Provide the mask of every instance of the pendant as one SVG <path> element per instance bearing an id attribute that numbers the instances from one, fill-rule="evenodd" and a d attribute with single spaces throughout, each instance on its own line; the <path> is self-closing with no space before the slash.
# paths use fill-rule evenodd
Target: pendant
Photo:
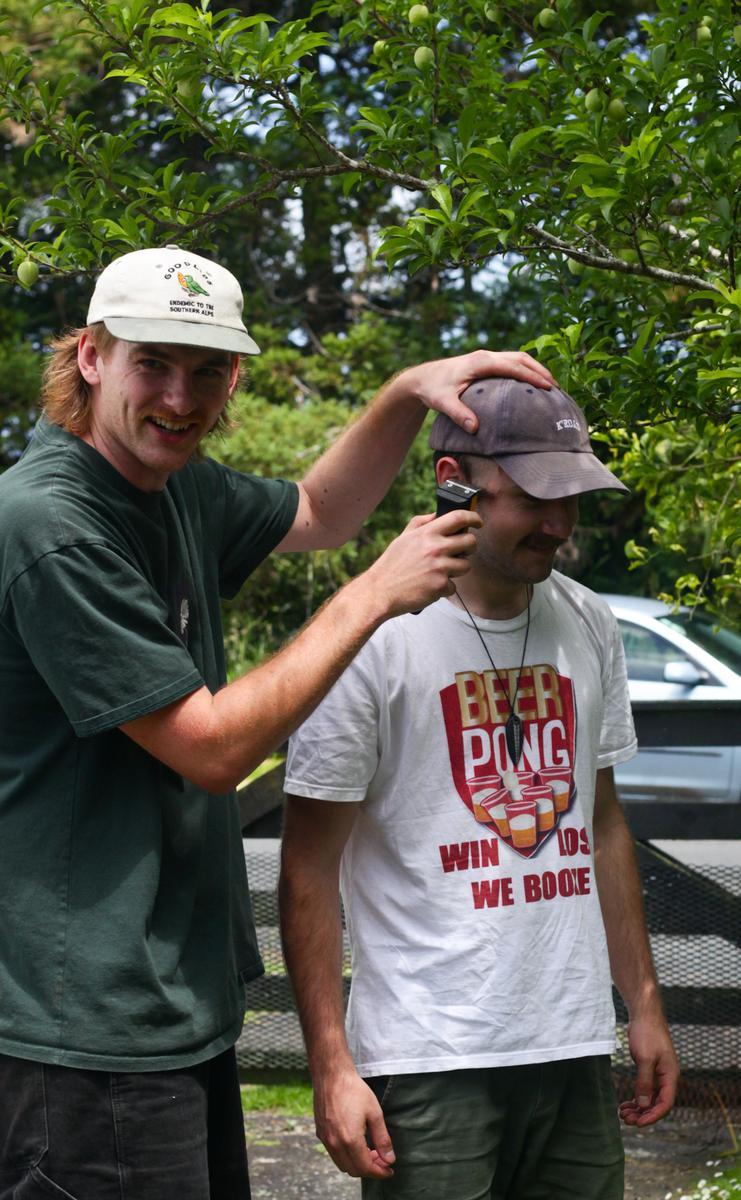
<path id="1" fill-rule="evenodd" d="M 523 748 L 523 727 L 520 718 L 512 711 L 505 725 L 505 739 L 508 752 L 514 767 L 518 764 Z"/>

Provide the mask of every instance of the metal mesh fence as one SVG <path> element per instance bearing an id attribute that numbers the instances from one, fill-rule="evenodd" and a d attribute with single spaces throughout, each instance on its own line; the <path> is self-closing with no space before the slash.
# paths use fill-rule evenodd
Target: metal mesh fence
<path id="1" fill-rule="evenodd" d="M 737 1118 L 741 1105 L 741 866 L 701 867 L 685 872 L 646 849 L 638 849 L 652 946 L 673 1036 L 684 1073 L 677 1105 L 718 1123 Z M 248 985 L 248 1013 L 236 1050 L 241 1073 L 246 1078 L 306 1075 L 306 1063 L 301 1035 L 280 951 L 276 890 L 279 859 L 278 839 L 247 840 L 245 851 L 260 945 L 266 969 L 265 977 Z M 619 1047 L 614 1059 L 615 1077 L 621 1098 L 630 1095 L 633 1073 L 628 1047 L 625 1010 L 617 997 Z M 349 952 L 346 945 L 345 970 L 349 984 Z"/>

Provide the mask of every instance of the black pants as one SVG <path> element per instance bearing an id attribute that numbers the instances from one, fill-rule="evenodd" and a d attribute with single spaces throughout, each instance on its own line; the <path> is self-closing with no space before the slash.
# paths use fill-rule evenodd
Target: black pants
<path id="1" fill-rule="evenodd" d="M 250 1195 L 243 1121 L 234 1049 L 193 1068 L 157 1072 L 115 1073 L 59 1067 L 0 1055 L 0 1200 L 37 1200 L 53 1196 L 75 1200 L 249 1200 Z"/>

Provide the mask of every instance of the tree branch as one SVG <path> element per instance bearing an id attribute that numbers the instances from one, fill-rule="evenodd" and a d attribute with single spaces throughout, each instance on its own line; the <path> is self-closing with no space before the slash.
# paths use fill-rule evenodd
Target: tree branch
<path id="1" fill-rule="evenodd" d="M 594 255 L 573 246 L 536 225 L 528 224 L 524 227 L 528 234 L 538 241 L 586 265 L 629 275 L 653 278 L 665 283 L 697 289 L 709 289 L 720 292 L 714 282 L 702 277 L 642 264 L 631 263 L 613 256 Z"/>

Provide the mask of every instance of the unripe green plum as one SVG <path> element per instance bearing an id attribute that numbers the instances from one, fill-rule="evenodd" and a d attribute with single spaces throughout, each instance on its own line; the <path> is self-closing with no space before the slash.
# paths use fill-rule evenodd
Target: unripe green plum
<path id="1" fill-rule="evenodd" d="M 187 102 L 191 102 L 199 99 L 202 91 L 201 82 L 199 78 L 190 76 L 179 80 L 176 86 L 176 94 L 181 101 Z"/>
<path id="2" fill-rule="evenodd" d="M 500 15 L 498 10 L 494 5 L 486 4 L 484 10 L 484 15 L 487 20 L 491 22 L 494 22 L 498 20 Z"/>
<path id="3" fill-rule="evenodd" d="M 374 43 L 373 47 L 372 52 L 375 57 L 381 57 L 384 53 L 386 49 L 386 43 L 384 39 L 379 39 Z"/>
<path id="4" fill-rule="evenodd" d="M 24 288 L 29 289 L 36 283 L 39 275 L 39 269 L 37 264 L 29 259 L 25 259 L 19 265 L 16 271 L 16 275 L 19 282 Z"/>
<path id="5" fill-rule="evenodd" d="M 415 50 L 414 57 L 414 64 L 419 70 L 423 70 L 431 66 L 434 61 L 434 52 L 429 46 L 420 46 Z"/>
<path id="6" fill-rule="evenodd" d="M 546 7 L 539 12 L 537 20 L 541 28 L 546 29 L 553 29 L 557 27 L 559 23 L 558 15 L 553 9 Z"/>
<path id="7" fill-rule="evenodd" d="M 707 25 L 700 25 L 696 31 L 696 40 L 698 44 L 706 44 L 712 40 L 712 31 Z"/>
<path id="8" fill-rule="evenodd" d="M 624 119 L 627 114 L 626 106 L 623 100 L 619 97 L 615 97 L 609 101 L 607 108 L 607 114 L 610 119 L 616 121 Z"/>
<path id="9" fill-rule="evenodd" d="M 603 105 L 603 96 L 601 92 L 598 88 L 591 88 L 586 94 L 584 103 L 586 110 L 590 113 L 596 113 L 600 111 Z"/>
<path id="10" fill-rule="evenodd" d="M 701 18 L 700 25 L 704 27 L 712 27 L 713 21 L 713 17 L 709 15 L 705 15 Z"/>
<path id="11" fill-rule="evenodd" d="M 580 276 L 584 273 L 585 265 L 579 261 L 568 257 L 567 262 L 567 268 L 570 273 L 575 276 Z"/>
<path id="12" fill-rule="evenodd" d="M 408 13 L 408 19 L 411 26 L 418 26 L 424 24 L 429 20 L 430 14 L 429 10 L 426 4 L 413 4 Z"/>

